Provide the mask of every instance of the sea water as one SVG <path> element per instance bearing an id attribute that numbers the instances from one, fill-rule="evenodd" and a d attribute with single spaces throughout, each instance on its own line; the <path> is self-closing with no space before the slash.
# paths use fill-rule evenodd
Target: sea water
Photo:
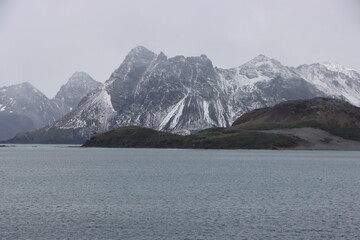
<path id="1" fill-rule="evenodd" d="M 71 148 L 64 146 L 42 145 L 17 145 L 16 147 L 0 148 L 0 239 L 360 239 L 360 152 L 344 151 L 320 151 L 196 150 Z"/>

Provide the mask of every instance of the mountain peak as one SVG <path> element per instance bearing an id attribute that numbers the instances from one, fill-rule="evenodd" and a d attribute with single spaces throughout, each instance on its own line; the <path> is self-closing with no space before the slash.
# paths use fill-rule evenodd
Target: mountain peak
<path id="1" fill-rule="evenodd" d="M 79 71 L 76 71 L 69 79 L 67 83 L 64 85 L 68 84 L 75 83 L 80 83 L 96 82 L 88 73 Z"/>
<path id="2" fill-rule="evenodd" d="M 137 62 L 149 62 L 154 60 L 157 56 L 158 55 L 154 53 L 146 48 L 142 46 L 138 46 L 130 50 L 130 51 L 125 58 L 125 61 L 122 63 L 125 64 Z"/>
<path id="3" fill-rule="evenodd" d="M 148 55 L 153 55 L 151 56 L 157 55 L 143 46 L 138 46 L 136 47 L 131 50 L 130 51 L 127 56 L 131 56 L 132 57 L 137 56 L 144 57 Z"/>
<path id="4" fill-rule="evenodd" d="M 141 45 L 139 45 L 134 48 L 129 51 L 131 52 L 136 52 L 145 51 L 149 51 L 147 48 Z"/>
<path id="5" fill-rule="evenodd" d="M 214 67 L 213 66 L 211 60 L 204 54 L 202 54 L 202 55 L 194 57 L 188 57 L 186 58 L 187 60 L 195 63 L 204 64 L 208 66 Z"/>
<path id="6" fill-rule="evenodd" d="M 73 73 L 73 75 L 69 78 L 87 77 L 90 77 L 91 79 L 90 75 L 85 72 L 81 71 L 77 71 Z"/>
<path id="7" fill-rule="evenodd" d="M 251 79 L 257 78 L 258 79 L 271 79 L 277 77 L 290 78 L 297 77 L 295 73 L 289 68 L 283 65 L 278 61 L 261 54 L 256 57 L 242 65 L 237 68 L 240 74 L 246 76 L 246 78 Z"/>
<path id="8" fill-rule="evenodd" d="M 161 53 L 157 56 L 157 60 L 167 60 L 167 56 L 162 52 L 159 52 Z"/>
<path id="9" fill-rule="evenodd" d="M 277 61 L 266 56 L 262 54 L 260 54 L 251 60 L 244 64 L 244 65 L 248 66 L 252 66 L 257 67 L 264 65 L 269 65 L 273 66 L 274 64 L 277 65 L 281 64 Z"/>
<path id="10" fill-rule="evenodd" d="M 263 61 L 272 60 L 266 56 L 262 54 L 260 54 L 253 59 L 254 60 Z"/>

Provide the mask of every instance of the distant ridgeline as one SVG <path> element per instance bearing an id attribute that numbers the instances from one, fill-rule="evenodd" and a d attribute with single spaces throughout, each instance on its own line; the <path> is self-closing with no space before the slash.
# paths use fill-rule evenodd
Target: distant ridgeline
<path id="1" fill-rule="evenodd" d="M 43 93 L 27 82 L 20 84 L 0 88 L 0 140 L 5 140 L 15 136 L 18 132 L 23 132 L 42 127 L 62 117 L 73 109 L 77 107 L 77 105 L 83 97 L 101 85 L 101 83 L 94 80 L 87 74 L 82 72 L 75 72 L 70 78 L 66 84 L 61 87 L 55 98 L 51 99 L 47 98 Z"/>
<path id="2" fill-rule="evenodd" d="M 270 107 L 285 101 L 292 100 L 311 99 L 315 97 L 326 97 L 340 99 L 360 107 L 360 74 L 353 70 L 329 63 L 319 64 L 302 65 L 296 68 L 283 66 L 279 61 L 260 55 L 248 62 L 238 67 L 229 69 L 222 69 L 213 66 L 211 60 L 204 55 L 193 57 L 178 56 L 169 58 L 162 53 L 158 55 L 140 46 L 130 51 L 121 65 L 111 75 L 105 83 L 84 97 L 75 109 L 63 117 L 38 130 L 19 134 L 9 141 L 15 142 L 64 143 L 76 142 L 82 143 L 95 132 L 103 132 L 123 126 L 137 126 L 181 135 L 195 133 L 202 129 L 218 127 L 229 128 L 237 118 L 245 113 L 259 108 Z"/>

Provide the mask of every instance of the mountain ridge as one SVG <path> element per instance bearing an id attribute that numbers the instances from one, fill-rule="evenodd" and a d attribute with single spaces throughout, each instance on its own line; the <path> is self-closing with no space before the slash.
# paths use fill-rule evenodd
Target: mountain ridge
<path id="1" fill-rule="evenodd" d="M 72 129 L 83 139 L 88 138 L 92 133 L 106 131 L 117 127 L 132 125 L 183 134 L 188 134 L 207 127 L 229 127 L 237 117 L 248 111 L 258 108 L 271 106 L 287 100 L 308 99 L 315 97 L 334 97 L 360 104 L 360 79 L 352 79 L 345 74 L 332 71 L 322 65 L 306 66 L 296 68 L 283 66 L 279 61 L 260 55 L 238 67 L 229 69 L 223 69 L 214 67 L 210 59 L 203 55 L 195 57 L 176 56 L 168 58 L 164 53 L 156 54 L 142 46 L 138 46 L 130 51 L 122 63 L 111 75 L 104 85 L 82 100 L 73 112 L 46 127 L 46 132 L 66 130 Z M 326 79 L 321 79 L 314 73 L 321 73 Z M 331 81 L 333 77 L 338 83 Z M 354 86 L 353 90 L 348 88 Z"/>

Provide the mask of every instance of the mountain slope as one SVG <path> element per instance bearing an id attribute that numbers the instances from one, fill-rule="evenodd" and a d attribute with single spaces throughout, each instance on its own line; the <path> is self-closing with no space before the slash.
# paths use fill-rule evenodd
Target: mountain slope
<path id="1" fill-rule="evenodd" d="M 315 98 L 308 100 L 300 100 L 283 102 L 273 107 L 263 108 L 254 110 L 243 115 L 234 122 L 232 127 L 237 129 L 260 130 L 280 129 L 289 128 L 301 128 L 308 127 L 321 129 L 329 132 L 334 135 L 353 140 L 360 141 L 360 108 L 352 105 L 347 102 L 338 99 L 320 98 Z"/>

